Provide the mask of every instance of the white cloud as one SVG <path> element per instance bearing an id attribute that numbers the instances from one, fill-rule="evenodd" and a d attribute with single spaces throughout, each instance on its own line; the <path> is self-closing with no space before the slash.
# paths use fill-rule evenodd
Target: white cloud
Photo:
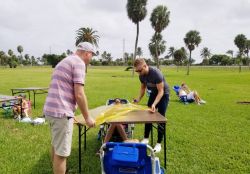
<path id="1" fill-rule="evenodd" d="M 54 53 L 61 53 L 69 49 L 74 50 L 75 36 L 76 30 L 82 27 L 90 27 L 97 31 L 100 36 L 99 51 L 107 51 L 111 53 L 114 58 L 122 57 L 123 39 L 125 39 L 125 52 L 133 53 L 136 31 L 136 25 L 129 20 L 127 16 L 126 6 L 127 0 L 111 0 L 107 1 L 95 0 L 76 0 L 72 1 L 68 0 L 38 0 L 34 1 L 30 0 L 0 0 L 0 22 L 0 49 L 6 51 L 9 49 L 16 51 L 17 44 L 24 46 L 24 52 L 31 55 L 40 56 L 44 53 L 48 53 L 50 50 Z M 167 48 L 174 46 L 178 48 L 184 45 L 183 38 L 188 31 L 194 29 L 199 31 L 202 38 L 202 42 L 198 48 L 194 50 L 194 57 L 199 62 L 200 50 L 205 46 L 211 49 L 212 53 L 224 53 L 229 49 L 237 50 L 233 42 L 235 36 L 240 33 L 245 34 L 249 39 L 250 35 L 250 17 L 249 19 L 250 4 L 249 0 L 234 0 L 230 1 L 226 0 L 211 0 L 207 1 L 203 0 L 177 0 L 173 1 L 169 0 L 149 0 L 147 6 L 148 13 L 146 18 L 140 24 L 140 33 L 138 46 L 142 47 L 144 56 L 149 57 L 148 44 L 154 32 L 149 21 L 150 15 L 153 9 L 158 5 L 166 5 L 170 11 L 170 21 L 169 25 L 163 32 L 163 36 L 167 43 Z M 163 56 L 167 54 L 166 50 Z"/>

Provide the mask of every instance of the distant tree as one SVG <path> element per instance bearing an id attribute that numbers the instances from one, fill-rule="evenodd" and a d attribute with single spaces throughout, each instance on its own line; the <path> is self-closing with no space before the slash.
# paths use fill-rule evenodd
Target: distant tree
<path id="1" fill-rule="evenodd" d="M 200 45 L 201 40 L 201 36 L 198 34 L 200 34 L 199 32 L 195 30 L 192 30 L 188 32 L 188 34 L 187 32 L 185 37 L 184 39 L 184 43 L 185 43 L 187 48 L 188 48 L 190 53 L 189 56 L 189 60 L 187 66 L 187 75 L 189 75 L 189 68 L 191 64 L 191 56 L 192 58 L 191 54 L 192 52 L 195 48 L 196 45 L 198 48 L 199 43 Z"/>
<path id="2" fill-rule="evenodd" d="M 218 55 L 216 54 L 212 56 L 209 60 L 209 64 L 212 65 L 231 65 L 232 63 L 232 62 L 229 56 L 222 54 L 224 55 Z"/>
<path id="3" fill-rule="evenodd" d="M 111 53 L 107 53 L 105 50 L 101 55 L 102 61 L 102 65 L 111 65 L 112 59 Z"/>
<path id="4" fill-rule="evenodd" d="M 182 63 L 183 65 L 187 65 L 188 61 L 188 54 L 187 50 L 183 47 L 179 48 L 183 51 L 184 55 L 184 59 Z M 191 62 L 193 63 L 196 61 L 193 59 L 191 59 Z"/>
<path id="5" fill-rule="evenodd" d="M 231 58 L 233 58 L 234 51 L 233 50 L 229 50 L 225 53 L 231 55 Z"/>
<path id="6" fill-rule="evenodd" d="M 250 44 L 250 40 L 246 40 L 244 53 L 245 53 L 247 57 L 247 62 L 249 63 L 247 63 L 249 67 L 250 70 L 250 61 L 249 56 Z"/>
<path id="7" fill-rule="evenodd" d="M 239 72 L 241 72 L 242 58 L 243 53 L 246 45 L 246 41 L 247 39 L 245 35 L 243 34 L 239 34 L 235 37 L 234 42 L 237 47 L 238 47 L 239 51 Z"/>
<path id="8" fill-rule="evenodd" d="M 114 61 L 114 65 L 118 66 L 122 66 L 123 64 L 123 59 L 122 58 L 118 58 Z"/>
<path id="9" fill-rule="evenodd" d="M 109 66 L 111 64 L 113 57 L 112 58 L 111 53 L 108 53 L 106 58 L 108 62 Z"/>
<path id="10" fill-rule="evenodd" d="M 168 55 L 165 57 L 172 57 L 172 61 L 174 58 L 175 49 L 172 45 L 172 47 L 169 47 L 168 51 Z"/>
<path id="11" fill-rule="evenodd" d="M 177 67 L 177 71 L 178 73 L 178 68 L 184 61 L 186 57 L 185 53 L 183 49 L 179 49 L 175 51 L 173 55 L 174 57 L 174 63 L 175 63 Z"/>
<path id="12" fill-rule="evenodd" d="M 13 52 L 10 48 L 8 51 L 8 55 L 11 56 L 13 56 L 14 53 Z"/>
<path id="13" fill-rule="evenodd" d="M 130 67 L 131 65 L 133 69 L 133 62 L 134 54 L 132 53 L 130 53 L 128 59 L 128 64 Z"/>
<path id="14" fill-rule="evenodd" d="M 4 51 L 0 51 L 0 65 L 6 65 L 7 61 L 7 56 L 6 56 Z"/>
<path id="15" fill-rule="evenodd" d="M 17 48 L 18 53 L 19 52 L 20 56 L 20 60 L 19 60 L 21 64 L 23 60 L 22 54 L 23 50 L 23 48 L 20 44 Z"/>
<path id="16" fill-rule="evenodd" d="M 52 54 L 45 54 L 42 56 L 44 60 L 45 59 L 46 59 L 46 63 L 47 62 L 50 66 L 51 64 L 53 69 L 60 61 L 66 57 L 66 54 L 64 53 L 60 55 Z"/>
<path id="17" fill-rule="evenodd" d="M 96 51 L 96 56 L 99 56 L 100 52 L 99 54 L 99 51 Z"/>
<path id="18" fill-rule="evenodd" d="M 38 64 L 36 58 L 33 56 L 31 56 L 30 60 L 31 58 L 31 66 L 36 65 Z"/>
<path id="19" fill-rule="evenodd" d="M 74 53 L 70 50 L 68 49 L 67 48 L 66 53 L 68 56 L 73 54 Z"/>
<path id="20" fill-rule="evenodd" d="M 234 51 L 233 50 L 229 50 L 225 53 L 228 54 L 231 56 L 231 64 L 236 64 L 236 61 L 234 57 Z"/>
<path id="21" fill-rule="evenodd" d="M 11 69 L 13 66 L 12 65 L 15 60 L 14 61 L 14 56 L 15 56 L 13 51 L 10 49 L 9 48 L 8 53 L 9 57 L 7 59 L 7 63 Z"/>
<path id="22" fill-rule="evenodd" d="M 147 0 L 128 0 L 126 5 L 128 17 L 132 22 L 136 24 L 137 30 L 135 43 L 134 52 L 132 60 L 132 64 L 134 63 L 136 56 L 137 47 L 139 35 L 139 22 L 143 20 L 145 17 L 147 13 L 146 4 L 147 6 Z M 134 69 L 133 67 L 132 76 L 134 76 Z"/>
<path id="23" fill-rule="evenodd" d="M 201 54 L 200 54 L 203 60 L 203 65 L 208 65 L 209 63 L 209 59 L 211 56 L 211 51 L 206 47 L 205 47 L 201 50 Z"/>
<path id="24" fill-rule="evenodd" d="M 164 6 L 160 5 L 156 7 L 151 14 L 150 21 L 151 21 L 151 25 L 153 28 L 155 32 L 154 36 L 157 38 L 158 36 L 156 35 L 160 35 L 160 34 L 168 25 L 170 21 L 169 19 L 170 11 L 169 12 L 166 6 Z M 157 65 L 157 68 L 159 68 L 159 62 L 158 58 L 159 54 L 157 53 L 164 53 L 157 50 L 160 48 L 159 44 L 164 44 L 162 43 L 158 43 L 158 40 L 156 39 L 154 44 L 155 46 L 155 53 L 156 53 L 155 57 Z M 163 39 L 159 40 L 162 41 L 162 40 Z"/>
<path id="25" fill-rule="evenodd" d="M 78 29 L 76 32 L 76 41 L 75 45 L 77 46 L 80 42 L 88 42 L 92 44 L 97 47 L 98 47 L 99 38 L 100 38 L 96 33 L 98 32 L 96 31 L 91 28 L 86 27 L 88 28 L 81 27 L 83 28 Z M 87 65 L 85 71 L 87 74 Z"/>
<path id="26" fill-rule="evenodd" d="M 125 64 L 127 64 L 129 59 L 129 53 L 125 52 L 124 55 L 124 60 Z"/>
<path id="27" fill-rule="evenodd" d="M 26 65 L 31 64 L 31 62 L 29 54 L 25 54 L 24 57 L 23 64 Z"/>
<path id="28" fill-rule="evenodd" d="M 81 42 L 88 42 L 92 44 L 97 47 L 98 47 L 99 38 L 100 38 L 97 34 L 96 35 L 97 31 L 87 27 L 88 28 L 81 28 L 76 31 L 76 46 Z"/>
<path id="29" fill-rule="evenodd" d="M 141 47 L 138 47 L 137 50 L 137 54 L 139 57 L 140 58 L 141 57 L 143 53 Z"/>
<path id="30" fill-rule="evenodd" d="M 97 58 L 92 58 L 90 64 L 94 66 L 99 66 L 103 64 L 101 64 L 102 62 L 101 61 L 96 59 Z"/>
<path id="31" fill-rule="evenodd" d="M 156 62 L 157 64 L 158 60 L 157 56 L 165 52 L 166 48 L 165 44 L 166 42 L 162 39 L 162 35 L 159 33 L 155 34 L 154 34 L 149 44 L 149 47 L 150 53 L 153 57 L 155 62 Z"/>

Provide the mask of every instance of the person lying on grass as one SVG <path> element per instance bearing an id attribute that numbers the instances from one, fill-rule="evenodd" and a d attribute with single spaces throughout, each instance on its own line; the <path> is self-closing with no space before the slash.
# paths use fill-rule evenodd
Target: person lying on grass
<path id="1" fill-rule="evenodd" d="M 207 102 L 203 100 L 202 100 L 199 95 L 197 91 L 195 90 L 191 91 L 185 83 L 182 83 L 179 93 L 179 97 L 180 97 L 186 96 L 187 97 L 187 101 L 190 102 L 194 102 L 195 100 L 195 103 L 199 105 L 201 104 L 205 104 Z"/>

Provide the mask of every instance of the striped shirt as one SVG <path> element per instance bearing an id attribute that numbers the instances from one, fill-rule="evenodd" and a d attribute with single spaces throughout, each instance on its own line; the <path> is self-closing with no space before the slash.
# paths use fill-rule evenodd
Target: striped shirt
<path id="1" fill-rule="evenodd" d="M 85 64 L 81 58 L 76 55 L 70 55 L 57 64 L 53 73 L 52 78 L 50 85 L 50 86 L 44 107 L 43 111 L 46 116 L 56 117 L 60 118 L 65 117 L 73 117 L 75 111 L 77 107 L 76 101 L 74 93 L 74 84 L 84 84 L 85 76 Z"/>

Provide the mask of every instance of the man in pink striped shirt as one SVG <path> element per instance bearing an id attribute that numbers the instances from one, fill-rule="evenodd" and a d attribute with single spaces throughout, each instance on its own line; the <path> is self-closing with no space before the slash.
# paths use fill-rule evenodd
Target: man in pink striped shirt
<path id="1" fill-rule="evenodd" d="M 70 154 L 71 150 L 73 127 L 73 121 L 74 113 L 77 107 L 78 106 L 86 122 L 87 126 L 91 127 L 95 126 L 95 121 L 89 116 L 88 109 L 88 105 L 86 96 L 84 92 L 85 78 L 85 70 L 95 52 L 92 44 L 85 42 L 80 42 L 77 47 L 75 54 L 70 55 L 57 64 L 53 73 L 52 78 L 43 111 L 46 118 L 50 124 L 51 129 L 52 141 L 52 156 L 53 170 L 55 174 L 65 174 L 66 170 L 66 159 Z"/>

